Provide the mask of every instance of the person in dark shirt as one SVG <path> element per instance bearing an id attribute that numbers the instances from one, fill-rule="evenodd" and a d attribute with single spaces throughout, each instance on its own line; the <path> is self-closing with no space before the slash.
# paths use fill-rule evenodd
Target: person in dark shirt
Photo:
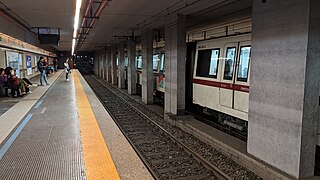
<path id="1" fill-rule="evenodd" d="M 41 57 L 40 58 L 37 64 L 38 70 L 39 70 L 41 74 L 40 81 L 40 86 L 43 86 L 43 84 L 42 80 L 45 80 L 43 81 L 47 84 L 45 85 L 49 85 L 48 81 L 47 83 L 46 73 L 46 69 L 44 59 L 45 58 Z"/>
<path id="2" fill-rule="evenodd" d="M 0 68 L 0 90 L 1 96 L 8 96 L 8 92 L 6 88 L 4 87 L 7 87 L 7 75 L 6 77 L 5 72 L 3 68 Z"/>
<path id="3" fill-rule="evenodd" d="M 54 71 L 56 72 L 57 71 L 58 61 L 56 58 L 53 60 Z"/>
<path id="4" fill-rule="evenodd" d="M 5 87 L 7 84 L 7 75 L 6 77 L 5 72 L 3 68 L 0 68 L 0 87 Z"/>

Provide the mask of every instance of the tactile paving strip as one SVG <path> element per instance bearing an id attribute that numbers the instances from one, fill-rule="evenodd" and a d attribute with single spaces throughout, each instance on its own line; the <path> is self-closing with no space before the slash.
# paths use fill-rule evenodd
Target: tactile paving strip
<path id="1" fill-rule="evenodd" d="M 33 114 L 32 118 L 25 127 L 6 153 L 0 162 L 0 179 L 11 180 L 69 180 L 86 179 L 85 176 L 84 162 L 82 154 L 80 130 L 77 113 L 76 101 L 74 100 L 75 94 L 74 83 L 66 83 L 62 75 L 39 107 L 40 109 L 47 108 L 43 114 Z M 30 113 L 36 112 L 34 108 Z"/>
<path id="2" fill-rule="evenodd" d="M 81 84 L 78 73 L 74 71 L 73 75 L 75 84 L 76 92 L 76 96 L 78 108 L 78 112 L 79 116 L 83 150 L 86 173 L 87 180 L 100 180 L 109 179 L 116 180 L 120 179 L 112 158 L 110 154 L 96 119 L 86 95 L 84 90 Z"/>

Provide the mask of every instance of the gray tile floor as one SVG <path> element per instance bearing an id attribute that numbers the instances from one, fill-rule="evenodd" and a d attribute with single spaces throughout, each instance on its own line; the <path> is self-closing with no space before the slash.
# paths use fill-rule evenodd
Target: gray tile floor
<path id="1" fill-rule="evenodd" d="M 16 98 L 6 97 L 0 97 L 0 116 L 10 109 L 12 107 L 17 103 L 23 99 L 23 97 Z M 40 76 L 36 76 L 36 77 L 30 79 L 31 82 L 35 84 L 38 84 Z M 30 90 L 33 91 L 38 87 L 30 87 Z"/>
<path id="2" fill-rule="evenodd" d="M 20 134 L 0 161 L 0 179 L 28 179 L 32 180 L 39 179 L 85 179 L 85 175 L 84 164 L 81 147 L 81 141 L 79 123 L 77 113 L 77 106 L 74 97 L 74 85 L 72 81 L 68 82 L 64 82 L 64 76 L 61 75 L 54 86 L 51 87 L 51 91 L 47 91 L 47 95 L 38 109 L 32 109 L 28 114 L 33 114 L 32 118 L 26 125 Z"/>

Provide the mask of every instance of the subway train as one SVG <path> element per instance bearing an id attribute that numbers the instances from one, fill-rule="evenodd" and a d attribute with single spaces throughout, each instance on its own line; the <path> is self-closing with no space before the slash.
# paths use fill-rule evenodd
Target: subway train
<path id="1" fill-rule="evenodd" d="M 249 67 L 250 63 L 251 38 L 251 34 L 238 35 L 202 41 L 188 45 L 188 55 L 187 59 L 192 59 L 188 66 L 192 66 L 192 68 L 188 67 L 187 76 L 191 74 L 193 76 L 186 81 L 187 87 L 192 84 L 192 87 L 187 89 L 190 93 L 192 103 L 204 114 L 216 116 L 220 124 L 237 130 L 246 134 L 248 117 L 250 69 Z M 164 67 L 165 57 L 165 52 L 163 48 L 154 49 L 153 62 L 154 86 L 154 95 L 163 100 L 165 93 L 165 71 Z M 142 56 L 140 50 L 136 56 L 137 78 L 137 84 L 138 94 L 141 95 L 142 77 Z M 189 53 L 193 51 L 196 53 Z"/>
<path id="2" fill-rule="evenodd" d="M 205 116 L 214 117 L 214 121 L 221 125 L 233 133 L 235 131 L 246 137 L 247 131 L 249 103 L 250 79 L 251 33 L 241 34 L 200 41 L 193 43 L 188 43 L 186 71 L 186 93 L 187 111 L 191 111 L 195 110 Z M 164 66 L 165 60 L 165 53 L 164 48 L 154 49 L 153 61 L 154 87 L 154 95 L 163 100 L 165 93 L 165 70 Z M 137 84 L 138 90 L 141 96 L 142 74 L 142 54 L 138 52 L 136 57 L 137 77 Z M 317 143 L 320 146 L 320 137 Z M 126 64 L 127 67 L 127 59 Z"/>
<path id="3" fill-rule="evenodd" d="M 211 115 L 217 115 L 218 121 L 223 125 L 245 132 L 247 128 L 248 115 L 250 80 L 250 66 L 251 44 L 251 34 L 242 34 L 244 35 L 239 35 L 214 39 L 210 40 L 201 41 L 196 44 L 196 52 L 194 62 L 192 85 L 192 103 L 197 105 L 202 108 L 203 113 Z"/>
<path id="4" fill-rule="evenodd" d="M 164 99 L 165 85 L 165 73 L 164 69 L 165 55 L 164 49 L 158 48 L 160 49 L 154 49 L 153 60 L 153 82 L 154 96 L 159 98 L 163 100 Z M 138 54 L 136 59 L 137 63 L 137 86 L 138 94 L 140 94 L 141 96 L 142 78 L 142 55 L 140 54 Z"/>
<path id="5" fill-rule="evenodd" d="M 201 113 L 211 116 L 215 116 L 219 124 L 231 129 L 231 131 L 237 131 L 245 135 L 247 134 L 249 103 L 250 81 L 251 42 L 251 33 L 246 34 L 224 37 L 210 40 L 200 41 L 196 43 L 195 52 L 195 56 L 193 60 L 192 57 L 187 57 L 192 60 L 187 66 L 192 66 L 189 72 L 192 73 L 191 84 L 187 90 L 187 96 L 189 91 L 192 98 L 193 109 L 196 106 Z M 320 152 L 320 123 L 318 129 L 317 151 Z M 190 79 L 186 81 L 190 84 Z"/>
<path id="6" fill-rule="evenodd" d="M 213 115 L 217 117 L 220 124 L 237 130 L 246 134 L 248 117 L 250 69 L 249 67 L 250 63 L 251 38 L 251 34 L 239 35 L 208 40 L 200 41 L 196 43 L 189 43 L 188 48 L 188 54 L 187 61 L 191 59 L 191 62 L 186 66 L 193 66 L 188 68 L 187 75 L 193 74 L 191 78 L 187 78 L 186 84 L 193 86 L 186 90 L 191 92 L 188 98 L 193 97 L 189 101 L 199 109 L 201 109 L 201 113 L 208 115 Z M 153 56 L 154 95 L 163 101 L 165 93 L 165 71 L 164 67 L 165 59 L 165 53 L 164 48 L 155 48 Z M 141 51 L 138 51 L 136 56 L 137 88 L 137 93 L 141 96 L 142 78 L 142 58 Z M 125 64 L 125 79 L 127 79 L 127 69 L 128 61 L 126 57 Z M 196 53 L 189 53 L 192 51 Z M 195 107 L 193 105 L 191 109 Z"/>
<path id="7" fill-rule="evenodd" d="M 156 48 L 155 50 L 154 48 L 153 61 L 153 85 L 154 93 L 153 91 L 154 96 L 158 98 L 161 101 L 163 101 L 164 97 L 165 88 L 164 84 L 165 80 L 164 63 L 165 57 L 165 53 L 163 48 Z M 137 86 L 137 94 L 141 96 L 142 92 L 142 61 L 143 59 L 140 51 L 137 52 L 136 61 L 136 68 L 137 80 L 136 78 Z M 126 88 L 127 86 L 127 76 L 128 78 L 127 72 L 128 62 L 128 58 L 126 55 L 125 60 L 125 66 L 124 75 L 126 83 Z M 117 57 L 117 72 L 118 68 L 119 60 Z M 118 72 L 117 74 L 118 77 Z"/>

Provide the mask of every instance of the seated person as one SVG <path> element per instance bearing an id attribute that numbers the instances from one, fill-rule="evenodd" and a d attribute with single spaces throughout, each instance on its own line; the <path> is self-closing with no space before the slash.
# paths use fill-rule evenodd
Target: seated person
<path id="1" fill-rule="evenodd" d="M 6 77 L 5 72 L 3 68 L 0 68 L 0 87 L 5 87 L 7 84 L 7 75 Z"/>
<path id="2" fill-rule="evenodd" d="M 5 70 L 5 74 L 7 75 L 7 80 L 8 86 L 11 90 L 11 96 L 14 97 L 21 97 L 20 92 L 19 83 L 17 78 L 16 75 L 13 75 L 12 72 L 13 69 L 11 67 L 7 67 Z"/>
<path id="3" fill-rule="evenodd" d="M 18 84 L 22 94 L 23 95 L 31 93 L 30 88 L 29 90 L 28 85 L 23 79 L 19 79 L 15 74 L 13 78 L 17 80 Z"/>
<path id="4" fill-rule="evenodd" d="M 28 85 L 26 86 L 30 86 L 37 87 L 37 84 L 33 84 L 30 80 L 26 78 L 22 78 L 22 80 Z"/>
<path id="5" fill-rule="evenodd" d="M 6 90 L 5 87 L 7 87 L 7 76 L 6 76 L 3 68 L 0 68 L 0 89 L 1 87 L 0 92 L 0 94 L 3 95 L 7 96 L 8 94 L 7 88 Z"/>

